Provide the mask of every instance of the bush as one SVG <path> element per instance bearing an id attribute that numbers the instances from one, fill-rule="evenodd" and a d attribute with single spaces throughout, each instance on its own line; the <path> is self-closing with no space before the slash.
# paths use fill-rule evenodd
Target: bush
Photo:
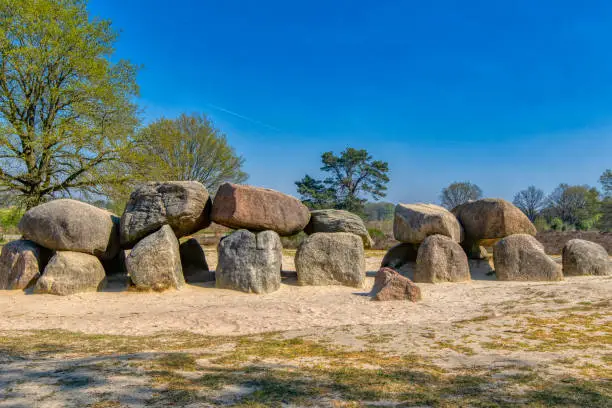
<path id="1" fill-rule="evenodd" d="M 536 228 L 537 232 L 542 232 L 547 231 L 551 229 L 551 227 L 543 216 L 538 216 L 534 221 L 534 225 Z"/>
<path id="2" fill-rule="evenodd" d="M 0 209 L 0 228 L 2 229 L 2 233 L 14 234 L 18 233 L 17 225 L 24 213 L 22 209 L 18 207 L 9 207 L 7 208 Z"/>
<path id="3" fill-rule="evenodd" d="M 281 237 L 281 242 L 284 249 L 297 249 L 299 246 L 303 241 L 307 235 L 307 234 L 302 231 L 294 235 L 286 237 Z"/>

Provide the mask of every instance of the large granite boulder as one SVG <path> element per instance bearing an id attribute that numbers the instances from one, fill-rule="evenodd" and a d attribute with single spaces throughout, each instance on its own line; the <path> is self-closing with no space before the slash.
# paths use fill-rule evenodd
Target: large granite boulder
<path id="1" fill-rule="evenodd" d="M 175 236 L 179 238 L 201 230 L 209 226 L 211 222 L 210 215 L 212 204 L 208 191 L 201 183 L 194 181 L 168 181 L 166 182 L 152 182 L 141 185 L 132 192 L 121 220 L 121 244 L 125 247 L 130 247 L 149 234 L 156 231 L 163 225 L 169 225 L 174 232 Z"/>
<path id="2" fill-rule="evenodd" d="M 282 236 L 290 236 L 302 231 L 309 221 L 310 213 L 307 207 L 294 197 L 269 189 L 237 184 L 225 183 L 218 190 L 214 200 L 212 212 L 212 220 L 216 223 L 235 229 L 245 229 L 253 231 L 273 230 Z"/>
<path id="3" fill-rule="evenodd" d="M 167 289 L 177 289 L 183 286 L 185 282 L 181 264 L 179 245 L 178 241 L 172 229 L 169 225 L 165 225 L 157 231 L 144 238 L 135 245 L 126 259 L 126 268 L 133 284 L 139 290 L 150 290 L 161 291 Z"/>
<path id="4" fill-rule="evenodd" d="M 104 269 L 99 259 L 95 256 L 79 252 L 63 251 L 57 251 L 51 259 L 44 270 L 43 275 L 39 278 L 34 287 L 34 293 L 44 293 L 64 296 L 84 292 L 94 292 L 104 287 L 106 283 L 106 277 Z"/>
<path id="5" fill-rule="evenodd" d="M 442 207 L 431 204 L 398 204 L 395 208 L 394 226 L 393 227 L 395 239 L 403 243 L 412 243 L 417 244 L 423 241 L 428 236 L 437 234 L 447 236 L 457 242 L 461 242 L 463 233 L 462 228 L 455 216 L 449 211 Z"/>
<path id="6" fill-rule="evenodd" d="M 463 227 L 465 235 L 465 240 L 471 242 L 477 242 L 483 240 L 493 240 L 500 239 L 515 234 L 524 234 L 535 235 L 537 231 L 535 227 L 523 212 L 518 208 L 506 200 L 500 199 L 488 198 L 469 202 L 456 207 L 452 210 Z"/>
<path id="7" fill-rule="evenodd" d="M 437 283 L 442 282 L 455 282 L 468 281 L 471 279 L 467 256 L 459 244 L 452 239 L 448 237 L 440 235 L 434 235 L 426 238 L 419 247 L 415 270 L 414 281 L 419 282 Z"/>
<path id="8" fill-rule="evenodd" d="M 280 288 L 281 278 L 282 247 L 279 235 L 273 231 L 266 231 L 255 233 L 245 230 L 239 230 L 220 240 L 218 248 L 218 266 L 215 272 L 216 278 L 216 287 L 236 290 L 244 292 L 261 294 L 275 291 Z"/>
<path id="9" fill-rule="evenodd" d="M 347 232 L 352 233 L 361 237 L 365 246 L 369 248 L 374 244 L 361 217 L 348 211 L 334 209 L 313 210 L 308 225 L 304 228 L 304 232 L 309 235 L 320 232 L 332 233 L 337 232 Z"/>
<path id="10" fill-rule="evenodd" d="M 390 268 L 382 267 L 377 273 L 372 291 L 371 292 L 372 299 L 378 301 L 401 300 L 408 300 L 415 302 L 422 299 L 421 291 L 419 287 L 414 284 L 411 280 L 401 275 L 396 271 Z"/>
<path id="11" fill-rule="evenodd" d="M 29 240 L 17 240 L 8 243 L 2 247 L 2 251 L 0 255 L 0 289 L 9 290 L 25 289 L 35 284 L 45 267 L 52 253 L 52 251 L 46 249 Z"/>
<path id="12" fill-rule="evenodd" d="M 498 280 L 509 281 L 558 281 L 563 279 L 562 268 L 545 253 L 543 245 L 532 236 L 527 234 L 514 234 L 500 240 L 494 245 L 494 260 L 495 272 Z"/>
<path id="13" fill-rule="evenodd" d="M 579 239 L 572 239 L 567 242 L 564 247 L 562 253 L 563 274 L 566 276 L 595 275 L 601 276 L 612 275 L 612 264 L 605 248 L 598 244 L 590 241 Z"/>
<path id="14" fill-rule="evenodd" d="M 86 203 L 70 199 L 58 199 L 37 206 L 27 211 L 20 221 L 18 227 L 24 238 L 32 241 L 46 248 L 59 251 L 73 251 L 94 255 L 103 259 L 113 259 L 119 250 L 119 239 L 118 230 L 119 218 L 109 212 Z"/>
<path id="15" fill-rule="evenodd" d="M 204 251 L 198 241 L 193 237 L 179 245 L 180 255 L 185 281 L 189 283 L 195 283 L 213 281 L 215 280 L 215 274 L 209 270 Z"/>
<path id="16" fill-rule="evenodd" d="M 316 233 L 307 237 L 298 248 L 295 259 L 298 281 L 299 285 L 342 285 L 354 287 L 363 287 L 365 276 L 365 257 L 363 245 L 361 238 L 354 234 L 341 232 L 339 233 Z"/>

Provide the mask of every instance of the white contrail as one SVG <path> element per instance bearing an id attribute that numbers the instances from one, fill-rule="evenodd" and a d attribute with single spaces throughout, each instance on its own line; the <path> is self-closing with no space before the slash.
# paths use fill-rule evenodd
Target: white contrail
<path id="1" fill-rule="evenodd" d="M 235 112 L 229 110 L 219 106 L 214 105 L 209 103 L 207 106 L 229 114 L 242 119 L 258 125 L 263 126 L 276 131 L 282 131 L 278 128 L 273 126 L 257 120 L 248 117 Z"/>

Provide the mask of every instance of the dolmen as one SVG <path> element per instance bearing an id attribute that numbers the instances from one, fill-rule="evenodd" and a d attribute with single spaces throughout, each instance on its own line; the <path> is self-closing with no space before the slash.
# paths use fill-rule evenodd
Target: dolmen
<path id="1" fill-rule="evenodd" d="M 271 189 L 229 183 L 221 184 L 213 200 L 204 185 L 195 181 L 144 182 L 132 191 L 121 218 L 106 210 L 73 199 L 59 199 L 47 202 L 26 211 L 18 226 L 23 238 L 4 245 L 0 254 L 0 289 L 29 290 L 35 293 L 63 295 L 101 290 L 113 275 L 124 277 L 135 291 L 160 291 L 181 289 L 187 283 L 215 281 L 216 288 L 258 294 L 272 293 L 280 288 L 283 251 L 281 237 L 306 233 L 296 252 L 295 261 L 298 285 L 335 285 L 362 288 L 366 281 L 365 248 L 373 244 L 361 217 L 344 210 L 310 210 L 296 198 Z M 374 300 L 419 300 L 422 294 L 415 283 L 470 282 L 469 258 L 482 256 L 482 245 L 493 245 L 495 272 L 499 280 L 529 281 L 534 280 L 555 281 L 563 279 L 563 275 L 611 275 L 612 267 L 605 249 L 597 244 L 582 240 L 570 240 L 563 249 L 562 267 L 545 254 L 543 246 L 535 239 L 535 227 L 523 213 L 509 202 L 499 199 L 484 199 L 465 203 L 450 211 L 434 204 L 398 204 L 395 209 L 393 232 L 400 244 L 390 249 L 384 257 L 371 295 Z M 213 222 L 235 230 L 219 242 L 217 271 L 209 271 L 204 251 L 196 239 L 189 236 L 210 226 Z M 406 277 L 408 270 L 412 275 L 412 281 Z"/>
<path id="2" fill-rule="evenodd" d="M 402 242 L 388 251 L 381 264 L 382 268 L 389 267 L 406 274 L 413 271 L 413 278 L 414 282 L 436 283 L 470 281 L 468 260 L 460 244 L 463 238 L 463 228 L 455 216 L 445 208 L 431 204 L 416 203 L 418 204 L 398 204 L 395 209 L 393 232 L 395 239 Z"/>
<path id="3" fill-rule="evenodd" d="M 394 228 L 394 237 L 401 243 L 390 249 L 383 259 L 381 266 L 395 269 L 402 274 L 412 276 L 415 282 L 433 283 L 470 281 L 470 259 L 486 259 L 488 255 L 483 246 L 494 246 L 493 258 L 496 275 L 499 280 L 560 280 L 564 276 L 557 264 L 545 254 L 543 247 L 535 240 L 536 228 L 520 209 L 503 199 L 489 198 L 467 202 L 449 211 L 433 204 L 400 204 L 395 207 Z M 576 274 L 583 273 L 587 274 L 604 273 L 610 262 L 603 262 L 605 250 L 589 246 L 589 253 L 598 254 L 599 261 L 592 260 L 590 266 L 583 256 L 572 256 L 571 252 L 587 252 L 585 244 L 568 247 L 564 269 Z M 582 269 L 593 272 L 578 272 L 578 268 L 569 265 L 581 263 Z"/>
<path id="4" fill-rule="evenodd" d="M 18 226 L 23 238 L 5 245 L 0 256 L 0 289 L 24 289 L 33 288 L 33 292 L 62 295 L 99 290 L 105 286 L 108 276 L 119 273 L 127 273 L 136 290 L 154 290 L 177 289 L 185 284 L 181 254 L 189 252 L 189 264 L 192 271 L 194 263 L 201 266 L 207 265 L 202 251 L 200 261 L 195 261 L 194 251 L 182 251 L 178 239 L 207 227 L 211 222 L 210 214 L 212 202 L 206 189 L 201 183 L 193 181 L 149 182 L 139 186 L 131 195 L 121 218 L 103 209 L 73 199 L 56 199 L 27 210 Z"/>

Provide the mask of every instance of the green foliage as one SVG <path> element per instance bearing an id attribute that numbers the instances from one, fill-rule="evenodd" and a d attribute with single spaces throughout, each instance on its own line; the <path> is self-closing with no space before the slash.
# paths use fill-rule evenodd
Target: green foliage
<path id="1" fill-rule="evenodd" d="M 608 197 L 612 197 L 612 169 L 608 169 L 601 175 L 599 180 L 602 185 L 603 191 L 605 196 Z"/>
<path id="2" fill-rule="evenodd" d="M 137 95 L 136 67 L 127 61 L 110 62 L 117 36 L 108 20 L 89 20 L 85 0 L 0 0 L 0 123 L 0 191 L 14 191 L 16 200 L 27 207 L 31 207 L 53 196 L 75 194 L 103 194 L 109 186 L 122 184 L 133 176 L 117 170 L 116 164 L 128 162 L 132 156 L 134 141 L 131 136 L 138 123 L 133 97 Z"/>
<path id="3" fill-rule="evenodd" d="M 381 202 L 375 203 L 369 202 L 365 204 L 364 209 L 365 217 L 367 221 L 383 221 L 392 220 L 394 216 L 395 205 L 391 203 L 385 202 Z"/>
<path id="4" fill-rule="evenodd" d="M 548 223 L 545 217 L 541 216 L 537 216 L 533 222 L 538 232 L 540 232 L 547 231 L 551 229 L 551 227 Z"/>
<path id="5" fill-rule="evenodd" d="M 2 232 L 12 233 L 17 231 L 17 226 L 24 212 L 21 208 L 17 207 L 1 208 L 0 211 L 0 227 L 2 228 Z"/>
<path id="6" fill-rule="evenodd" d="M 372 239 L 380 239 L 385 238 L 385 236 L 384 232 L 379 229 L 375 228 L 369 228 L 367 229 L 369 234 Z"/>
<path id="7" fill-rule="evenodd" d="M 550 223 L 550 228 L 555 231 L 560 231 L 564 230 L 565 226 L 565 225 L 562 219 L 558 217 L 556 217 L 552 219 Z"/>
<path id="8" fill-rule="evenodd" d="M 214 193 L 222 183 L 227 182 L 241 183 L 247 180 L 247 174 L 241 170 L 245 159 L 236 154 L 235 150 L 229 145 L 226 135 L 216 128 L 211 120 L 205 115 L 189 115 L 183 114 L 175 120 L 161 118 L 140 131 L 140 138 L 143 142 L 142 147 L 142 155 L 150 169 L 149 173 L 151 178 L 171 180 L 193 180 L 198 181 L 205 185 L 210 192 Z"/>
<path id="9" fill-rule="evenodd" d="M 303 179 L 295 183 L 296 184 L 298 193 L 302 199 L 303 203 L 310 209 L 324 209 L 333 208 L 336 206 L 334 189 L 330 187 L 326 187 L 322 181 L 313 178 L 308 175 L 306 175 Z"/>
<path id="10" fill-rule="evenodd" d="M 601 204 L 601 216 L 598 222 L 597 226 L 600 230 L 608 232 L 612 232 L 612 197 L 606 197 Z"/>
<path id="11" fill-rule="evenodd" d="M 599 193 L 597 189 L 584 185 L 571 186 L 566 184 L 561 184 L 548 196 L 548 212 L 553 217 L 561 219 L 565 225 L 579 229 L 592 228 L 597 222 L 600 216 L 600 208 Z"/>
<path id="12" fill-rule="evenodd" d="M 602 186 L 605 198 L 601 203 L 600 209 L 601 211 L 601 216 L 597 224 L 598 228 L 604 231 L 612 231 L 612 170 L 608 169 L 600 176 L 600 182 Z"/>
<path id="13" fill-rule="evenodd" d="M 475 184 L 465 181 L 467 182 L 454 182 L 442 190 L 440 197 L 442 205 L 443 206 L 450 210 L 471 200 L 476 200 L 482 198 L 482 190 Z"/>
<path id="14" fill-rule="evenodd" d="M 359 214 L 363 213 L 364 205 L 368 196 L 376 200 L 386 196 L 386 185 L 389 181 L 388 175 L 388 164 L 382 161 L 374 160 L 366 150 L 362 149 L 347 148 L 337 156 L 330 152 L 324 152 L 321 158 L 323 164 L 321 170 L 331 175 L 320 182 L 307 175 L 301 180 L 295 183 L 299 193 L 304 203 L 311 208 L 334 208 L 347 210 Z"/>

